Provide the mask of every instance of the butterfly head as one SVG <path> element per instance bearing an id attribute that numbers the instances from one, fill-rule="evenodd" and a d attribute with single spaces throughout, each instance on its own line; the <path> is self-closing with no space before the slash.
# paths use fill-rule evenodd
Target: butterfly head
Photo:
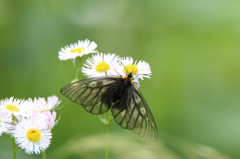
<path id="1" fill-rule="evenodd" d="M 128 71 L 128 68 L 124 66 L 122 62 L 121 61 L 121 65 L 125 68 L 126 74 L 126 76 L 125 77 L 121 77 L 124 79 L 128 81 L 128 83 L 134 84 L 133 79 L 133 74 L 132 76 L 134 69 L 134 67 L 131 71 L 131 73 L 129 69 Z M 129 72 L 130 72 L 130 73 L 129 74 Z"/>
<path id="2" fill-rule="evenodd" d="M 128 74 L 127 77 L 131 79 L 133 76 L 132 77 L 132 72 Z"/>
<path id="3" fill-rule="evenodd" d="M 129 85 L 134 84 L 133 79 L 132 72 L 128 74 L 124 77 L 121 77 L 128 82 L 126 82 L 127 86 L 129 84 L 131 84 Z"/>

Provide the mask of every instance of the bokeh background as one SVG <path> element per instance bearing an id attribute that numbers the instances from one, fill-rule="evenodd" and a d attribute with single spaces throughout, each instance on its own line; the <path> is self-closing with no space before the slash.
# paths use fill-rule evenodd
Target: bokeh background
<path id="1" fill-rule="evenodd" d="M 60 88 L 69 83 L 75 77 L 75 73 L 79 66 L 78 62 L 74 68 L 71 61 L 60 61 L 57 56 L 60 48 L 80 40 L 90 39 L 98 44 L 97 50 L 104 53 L 115 53 L 121 56 L 131 56 L 135 59 L 148 61 L 152 70 L 152 78 L 142 81 L 140 89 L 151 109 L 156 121 L 160 135 L 159 141 L 152 143 L 140 138 L 130 131 L 124 130 L 113 121 L 111 129 L 111 141 L 110 158 L 132 158 L 197 159 L 240 158 L 240 55 L 240 1 L 236 0 L 117 0 L 33 0 L 0 0 L 0 98 L 15 96 L 16 98 L 43 97 L 57 95 L 63 102 L 59 105 L 64 107 L 56 111 L 61 118 L 57 126 L 53 130 L 53 137 L 51 145 L 47 150 L 47 157 L 68 159 L 83 158 L 104 158 L 105 148 L 106 126 L 100 122 L 98 117 L 88 113 L 80 106 L 71 102 L 59 93 Z M 0 139 L 0 159 L 12 158 L 11 140 L 3 135 Z M 17 154 L 17 159 L 40 159 L 41 155 L 28 155 L 20 150 Z M 81 79 L 86 78 L 80 75 Z"/>

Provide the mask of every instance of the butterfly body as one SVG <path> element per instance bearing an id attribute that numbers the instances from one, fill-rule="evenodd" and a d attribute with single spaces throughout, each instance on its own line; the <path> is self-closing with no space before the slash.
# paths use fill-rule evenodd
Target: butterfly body
<path id="1" fill-rule="evenodd" d="M 60 92 L 74 102 L 81 105 L 88 112 L 95 114 L 102 114 L 106 112 L 111 108 L 112 114 L 116 123 L 120 125 L 122 128 L 131 130 L 140 136 L 150 140 L 155 141 L 158 139 L 158 133 L 156 124 L 152 114 L 144 98 L 135 84 L 132 79 L 132 73 L 131 73 L 124 77 L 118 76 L 100 77 L 90 78 L 72 83 L 62 88 Z"/>
<path id="2" fill-rule="evenodd" d="M 110 87 L 108 91 L 110 92 L 106 94 L 102 97 L 105 98 L 106 98 L 113 101 L 110 102 L 115 103 L 120 99 L 125 98 L 125 97 L 127 94 L 129 88 L 133 85 L 133 80 L 132 82 L 131 77 L 127 76 L 122 78 L 119 78 L 119 81 L 116 82 L 118 83 L 112 84 L 116 87 Z"/>

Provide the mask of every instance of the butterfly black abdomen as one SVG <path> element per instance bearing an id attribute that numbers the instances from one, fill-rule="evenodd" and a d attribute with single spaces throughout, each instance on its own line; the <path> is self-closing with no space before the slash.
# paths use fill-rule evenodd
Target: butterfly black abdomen
<path id="1" fill-rule="evenodd" d="M 124 94 L 124 90 L 123 86 L 118 86 L 120 87 L 115 90 L 114 91 L 112 95 L 112 98 L 111 99 L 113 103 L 117 102 L 123 95 Z"/>

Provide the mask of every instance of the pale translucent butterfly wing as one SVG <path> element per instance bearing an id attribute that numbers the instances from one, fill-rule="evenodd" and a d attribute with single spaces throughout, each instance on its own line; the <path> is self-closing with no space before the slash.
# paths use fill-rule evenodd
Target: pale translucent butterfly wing
<path id="1" fill-rule="evenodd" d="M 121 127 L 127 129 L 131 130 L 136 134 L 137 134 L 142 137 L 152 141 L 156 141 L 158 138 L 158 132 L 156 124 L 152 114 L 144 98 L 138 89 L 138 88 L 133 85 L 127 89 L 123 98 L 119 99 L 119 101 L 113 105 L 112 109 L 112 113 L 115 120 Z"/>
<path id="2" fill-rule="evenodd" d="M 83 80 L 78 81 L 67 85 L 60 90 L 61 93 L 72 101 L 78 104 L 82 105 L 82 106 L 86 111 L 91 113 L 94 114 L 102 114 L 106 112 L 110 109 L 111 105 L 103 96 L 107 93 L 107 90 L 120 78 L 116 78 L 112 77 L 110 78 L 104 77 L 100 77 L 96 78 L 90 78 Z"/>
<path id="3" fill-rule="evenodd" d="M 132 86 L 133 88 L 133 93 L 132 95 L 135 102 L 135 106 L 138 108 L 139 114 L 142 118 L 142 121 L 141 118 L 137 118 L 139 119 L 136 121 L 136 123 L 133 128 L 133 132 L 141 136 L 150 140 L 156 141 L 158 138 L 159 137 L 158 132 L 157 126 L 155 120 L 149 107 L 146 101 L 141 93 L 137 87 Z M 128 115 L 130 115 L 129 119 L 129 123 L 131 123 L 131 121 L 134 116 L 129 113 L 129 114 L 126 115 L 128 120 Z M 131 126 L 132 124 L 128 125 Z M 144 131 L 145 129 L 145 133 Z"/>

